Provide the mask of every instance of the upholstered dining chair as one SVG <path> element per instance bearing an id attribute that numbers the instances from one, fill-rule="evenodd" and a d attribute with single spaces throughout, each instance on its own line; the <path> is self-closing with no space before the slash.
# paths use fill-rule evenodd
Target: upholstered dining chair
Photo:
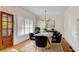
<path id="1" fill-rule="evenodd" d="M 58 33 L 57 34 L 52 36 L 52 43 L 60 43 L 62 38 L 62 34 Z"/>
<path id="2" fill-rule="evenodd" d="M 33 33 L 29 33 L 29 36 L 30 40 L 35 40 L 35 37 Z"/>
<path id="3" fill-rule="evenodd" d="M 47 43 L 48 37 L 44 36 L 36 36 L 35 39 L 37 48 L 38 47 L 46 47 Z"/>

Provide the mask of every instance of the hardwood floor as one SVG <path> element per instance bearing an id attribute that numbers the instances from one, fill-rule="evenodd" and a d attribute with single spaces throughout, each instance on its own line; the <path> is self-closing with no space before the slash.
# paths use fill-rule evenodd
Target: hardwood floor
<path id="1" fill-rule="evenodd" d="M 15 46 L 10 47 L 2 50 L 0 52 L 20 52 L 20 49 L 26 46 L 33 41 L 29 40 L 25 40 L 27 41 L 24 41 L 20 43 Z M 66 42 L 66 40 L 62 38 L 61 45 L 65 53 L 66 52 L 73 52 L 73 49 L 69 47 L 71 46 Z"/>
<path id="2" fill-rule="evenodd" d="M 65 39 L 63 38 L 61 42 L 61 44 L 63 48 L 64 52 L 75 52 L 73 49 Z"/>

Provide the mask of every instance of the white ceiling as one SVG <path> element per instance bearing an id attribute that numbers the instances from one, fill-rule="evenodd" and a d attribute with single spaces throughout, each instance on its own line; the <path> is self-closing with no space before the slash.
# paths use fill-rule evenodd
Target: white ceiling
<path id="1" fill-rule="evenodd" d="M 24 8 L 39 16 L 45 16 L 45 8 L 47 11 L 46 15 L 49 16 L 53 17 L 54 16 L 63 16 L 65 11 L 67 8 L 66 6 L 26 6 L 22 7 Z"/>

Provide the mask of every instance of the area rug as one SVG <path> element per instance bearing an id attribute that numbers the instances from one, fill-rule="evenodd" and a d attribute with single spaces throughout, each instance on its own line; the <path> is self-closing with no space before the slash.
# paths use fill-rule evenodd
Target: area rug
<path id="1" fill-rule="evenodd" d="M 19 50 L 21 52 L 63 52 L 63 49 L 61 45 L 62 44 L 52 43 L 52 47 L 47 49 L 45 48 L 36 47 L 35 42 L 32 42 L 28 45 L 27 45 Z"/>

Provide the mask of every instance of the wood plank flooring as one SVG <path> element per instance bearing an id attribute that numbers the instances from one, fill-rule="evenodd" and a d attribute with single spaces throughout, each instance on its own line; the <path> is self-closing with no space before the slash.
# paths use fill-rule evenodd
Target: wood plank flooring
<path id="1" fill-rule="evenodd" d="M 75 52 L 66 40 L 63 38 L 61 42 L 61 44 L 63 48 L 64 52 Z"/>
<path id="2" fill-rule="evenodd" d="M 32 42 L 31 40 L 28 40 L 24 41 L 20 43 L 15 46 L 10 47 L 2 50 L 0 52 L 20 52 L 19 49 L 20 49 Z M 65 53 L 66 52 L 73 52 L 73 49 L 69 47 L 71 46 L 66 42 L 66 40 L 62 38 L 61 45 Z"/>

